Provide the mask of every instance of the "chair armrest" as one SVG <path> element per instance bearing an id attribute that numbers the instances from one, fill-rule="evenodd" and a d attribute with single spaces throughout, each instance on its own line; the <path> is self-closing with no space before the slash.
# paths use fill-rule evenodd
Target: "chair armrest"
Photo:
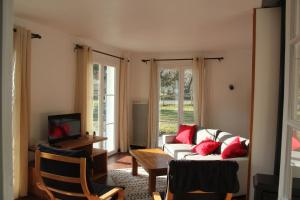
<path id="1" fill-rule="evenodd" d="M 159 192 L 153 192 L 153 200 L 162 200 Z"/>
<path id="2" fill-rule="evenodd" d="M 118 196 L 117 200 L 124 200 L 124 190 L 121 188 L 115 187 L 117 188 L 114 188 L 104 194 L 99 197 L 99 200 L 105 200 L 115 195 L 116 194 L 118 194 Z"/>
<path id="3" fill-rule="evenodd" d="M 170 135 L 163 135 L 162 138 L 163 140 L 163 144 L 169 144 L 174 143 L 174 141 L 176 137 L 176 135 L 172 134 L 168 134 Z"/>
<path id="4" fill-rule="evenodd" d="M 37 188 L 41 190 L 42 191 L 43 191 L 47 194 L 50 199 L 54 199 L 54 196 L 53 195 L 42 183 L 38 182 L 36 184 Z"/>

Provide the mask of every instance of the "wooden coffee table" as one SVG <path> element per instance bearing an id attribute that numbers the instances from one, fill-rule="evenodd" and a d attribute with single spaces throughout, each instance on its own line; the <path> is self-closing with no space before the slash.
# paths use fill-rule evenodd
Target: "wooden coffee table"
<path id="1" fill-rule="evenodd" d="M 144 149 L 130 150 L 130 153 L 132 157 L 132 175 L 135 176 L 138 174 L 138 164 L 139 164 L 148 172 L 149 176 L 149 188 L 148 190 L 151 195 L 155 191 L 156 181 L 156 176 L 167 175 L 168 164 L 173 158 L 161 150 L 161 149 L 156 148 L 154 149 Z"/>

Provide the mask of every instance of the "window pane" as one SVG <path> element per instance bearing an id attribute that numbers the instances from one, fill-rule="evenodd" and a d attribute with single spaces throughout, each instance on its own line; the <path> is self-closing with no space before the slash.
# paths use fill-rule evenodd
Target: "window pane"
<path id="1" fill-rule="evenodd" d="M 183 107 L 184 113 L 183 112 L 184 119 L 183 119 L 185 124 L 193 124 L 194 122 L 194 111 L 193 100 L 192 81 L 192 70 L 190 69 L 184 71 L 184 103 Z"/>
<path id="2" fill-rule="evenodd" d="M 110 66 L 106 66 L 102 67 L 98 64 L 94 64 L 93 67 L 93 130 L 96 131 L 96 135 L 100 135 L 108 137 L 108 140 L 102 143 L 105 146 L 103 146 L 109 153 L 116 150 L 115 141 L 115 99 L 116 71 L 115 67 Z M 98 148 L 100 143 L 93 144 L 95 148 Z"/>
<path id="3" fill-rule="evenodd" d="M 94 64 L 93 67 L 93 104 L 93 130 L 97 133 L 95 134 L 99 135 L 99 113 L 100 115 L 99 108 L 100 110 L 99 103 L 99 99 L 100 79 L 99 81 L 100 75 L 99 66 L 98 64 Z"/>
<path id="4" fill-rule="evenodd" d="M 300 1 L 298 0 L 292 0 L 291 3 L 292 10 L 291 17 L 291 21 L 290 19 L 291 25 L 291 37 L 292 39 L 298 36 L 300 36 Z"/>
<path id="5" fill-rule="evenodd" d="M 178 104 L 179 94 L 178 96 L 179 88 L 179 71 L 174 69 L 164 69 L 160 71 L 160 91 L 159 114 L 159 130 L 160 134 L 168 134 L 175 133 L 177 132 L 178 124 Z"/>
<path id="6" fill-rule="evenodd" d="M 116 141 L 115 134 L 115 124 L 108 124 L 106 125 L 105 126 L 105 130 L 104 135 L 108 138 L 105 143 L 105 147 L 108 152 L 114 151 L 116 147 L 115 146 L 115 139 Z"/>
<path id="7" fill-rule="evenodd" d="M 105 143 L 105 149 L 109 152 L 115 151 L 116 150 L 115 143 L 115 108 L 115 89 L 116 78 L 115 80 L 116 71 L 115 67 L 109 66 L 105 66 L 103 69 L 103 83 L 104 81 L 103 88 L 103 105 L 102 103 L 103 109 L 103 135 L 107 137 L 108 138 Z"/>
<path id="8" fill-rule="evenodd" d="M 105 124 L 114 123 L 115 121 L 115 96 L 106 96 L 104 104 L 104 117 L 105 115 L 104 120 L 105 118 L 104 122 Z"/>
<path id="9" fill-rule="evenodd" d="M 291 75 L 294 76 L 291 80 L 293 81 L 292 86 L 291 96 L 293 100 L 293 107 L 292 111 L 293 119 L 297 121 L 300 121 L 300 43 L 299 43 L 292 48 L 291 53 L 292 68 Z"/>
<path id="10" fill-rule="evenodd" d="M 105 87 L 104 87 L 106 95 L 107 94 L 115 94 L 115 67 L 107 66 L 105 66 L 104 69 L 104 77 Z"/>

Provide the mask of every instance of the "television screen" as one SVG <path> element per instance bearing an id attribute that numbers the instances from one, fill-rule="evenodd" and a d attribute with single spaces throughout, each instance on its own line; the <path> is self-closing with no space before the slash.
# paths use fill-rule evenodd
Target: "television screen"
<path id="1" fill-rule="evenodd" d="M 79 137 L 81 134 L 81 124 L 80 119 L 81 121 L 80 113 L 73 113 L 75 114 L 56 115 L 52 116 L 48 116 L 48 139 L 49 143 L 52 143 L 71 138 Z"/>

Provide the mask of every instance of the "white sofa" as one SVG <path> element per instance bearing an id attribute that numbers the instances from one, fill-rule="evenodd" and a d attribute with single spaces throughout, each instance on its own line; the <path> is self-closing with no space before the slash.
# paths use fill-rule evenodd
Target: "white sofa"
<path id="1" fill-rule="evenodd" d="M 220 152 L 224 150 L 227 145 L 231 143 L 235 136 L 229 133 L 214 129 L 199 129 L 193 138 L 193 144 L 191 145 L 187 144 L 175 143 L 174 142 L 176 135 L 163 135 L 163 147 L 164 151 L 176 159 L 197 160 L 222 160 Z M 237 158 L 231 158 L 225 160 L 232 160 L 236 161 L 239 165 L 238 176 L 240 187 L 240 191 L 232 196 L 236 196 L 245 195 L 247 191 L 248 164 L 248 157 L 239 157 Z M 220 148 L 218 154 L 213 154 L 205 156 L 200 155 L 192 152 L 192 148 L 206 138 L 210 138 L 211 139 L 222 143 Z M 247 149 L 249 145 L 249 140 L 245 138 L 240 137 L 240 140 Z"/>

